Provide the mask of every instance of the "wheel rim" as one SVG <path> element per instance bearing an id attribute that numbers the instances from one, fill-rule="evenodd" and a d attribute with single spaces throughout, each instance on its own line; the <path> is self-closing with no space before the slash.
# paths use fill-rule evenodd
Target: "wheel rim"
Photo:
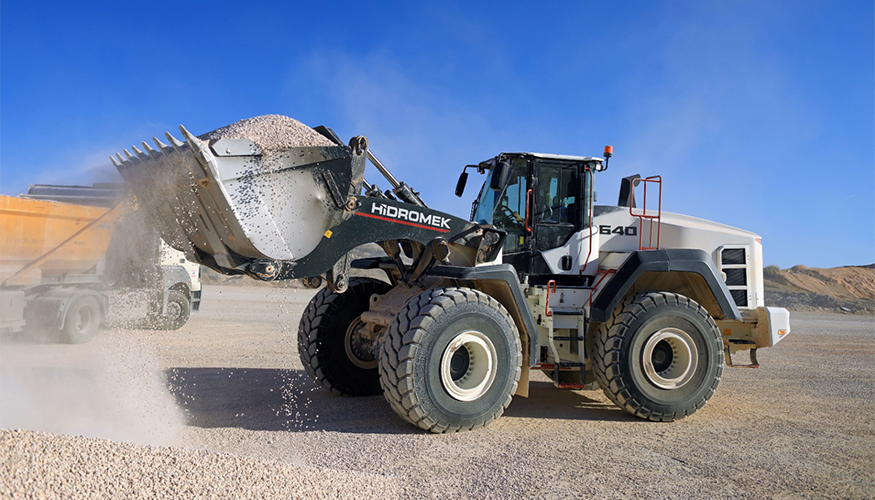
<path id="1" fill-rule="evenodd" d="M 363 369 L 375 369 L 378 365 L 378 361 L 374 355 L 374 341 L 362 335 L 361 331 L 366 325 L 359 317 L 350 324 L 347 330 L 345 337 L 344 344 L 347 355 L 350 361 L 356 366 Z"/>
<path id="2" fill-rule="evenodd" d="M 75 322 L 76 330 L 80 332 L 85 331 L 89 329 L 93 320 L 93 316 L 91 308 L 86 307 L 82 307 L 77 313 L 75 318 Z"/>
<path id="3" fill-rule="evenodd" d="M 180 304 L 174 301 L 171 301 L 167 303 L 166 315 L 170 320 L 175 320 L 179 319 L 182 313 L 182 308 Z"/>
<path id="4" fill-rule="evenodd" d="M 457 335 L 448 345 L 445 349 L 441 360 L 441 381 L 444 388 L 451 397 L 460 401 L 473 401 L 484 395 L 490 388 L 495 378 L 495 370 L 497 358 L 496 350 L 490 339 L 480 332 L 470 331 Z"/>
<path id="5" fill-rule="evenodd" d="M 692 378 L 696 370 L 698 355 L 698 351 L 695 343 L 689 334 L 681 330 L 672 328 L 666 328 L 656 332 L 645 343 L 642 354 L 645 375 L 652 384 L 663 389 L 677 389 L 687 384 Z"/>

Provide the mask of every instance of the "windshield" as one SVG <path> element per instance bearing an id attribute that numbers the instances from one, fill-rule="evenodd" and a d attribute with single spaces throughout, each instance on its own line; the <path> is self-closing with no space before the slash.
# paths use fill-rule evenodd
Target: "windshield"
<path id="1" fill-rule="evenodd" d="M 525 229 L 525 219 L 527 196 L 527 184 L 528 162 L 525 158 L 517 158 L 511 160 L 508 182 L 502 191 L 493 191 L 490 187 L 493 171 L 489 170 L 477 199 L 473 206 L 471 221 L 480 223 L 491 224 L 508 232 L 508 236 L 505 241 L 504 248 L 505 253 L 511 253 L 521 251 L 524 245 Z"/>
<path id="2" fill-rule="evenodd" d="M 477 199 L 474 204 L 471 217 L 471 221 L 483 224 L 493 224 L 493 218 L 492 216 L 495 196 L 496 192 L 489 188 L 493 172 L 489 170 Z"/>
<path id="3" fill-rule="evenodd" d="M 507 184 L 502 191 L 496 192 L 489 188 L 494 171 L 489 171 L 485 179 L 478 197 L 473 206 L 471 220 L 475 222 L 492 224 L 506 230 L 508 222 L 517 225 L 523 223 L 526 205 L 526 190 L 527 160 L 523 158 L 514 158 L 511 163 L 511 170 Z"/>

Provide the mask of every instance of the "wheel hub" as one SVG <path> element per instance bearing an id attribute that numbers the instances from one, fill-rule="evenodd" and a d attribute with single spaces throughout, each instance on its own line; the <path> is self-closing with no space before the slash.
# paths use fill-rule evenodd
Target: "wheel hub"
<path id="1" fill-rule="evenodd" d="M 88 308 L 84 308 L 79 310 L 75 318 L 75 325 L 77 330 L 81 332 L 87 329 L 90 325 L 92 320 L 91 316 L 91 312 Z"/>
<path id="2" fill-rule="evenodd" d="M 645 375 L 650 382 L 661 389 L 676 389 L 682 387 L 690 381 L 695 373 L 698 357 L 698 351 L 695 343 L 689 334 L 676 328 L 666 328 L 658 331 L 649 337 L 642 350 L 642 361 Z"/>
<path id="3" fill-rule="evenodd" d="M 378 367 L 378 362 L 374 354 L 374 340 L 365 335 L 368 331 L 368 326 L 358 318 L 348 327 L 345 337 L 344 344 L 347 356 L 353 364 L 363 369 L 372 369 Z"/>
<path id="4" fill-rule="evenodd" d="M 450 366 L 451 377 L 454 382 L 458 381 L 467 374 L 470 364 L 470 354 L 467 348 L 463 348 L 457 350 L 453 355 L 451 359 Z"/>
<path id="5" fill-rule="evenodd" d="M 459 401 L 473 401 L 484 395 L 490 388 L 495 378 L 497 355 L 496 350 L 491 340 L 482 333 L 474 331 L 458 334 L 445 348 L 441 361 L 441 382 L 444 388 L 450 396 Z"/>
<path id="6" fill-rule="evenodd" d="M 172 302 L 168 302 L 166 310 L 166 315 L 169 319 L 174 320 L 178 319 L 182 313 L 182 309 L 180 305 L 174 301 L 170 301 Z"/>

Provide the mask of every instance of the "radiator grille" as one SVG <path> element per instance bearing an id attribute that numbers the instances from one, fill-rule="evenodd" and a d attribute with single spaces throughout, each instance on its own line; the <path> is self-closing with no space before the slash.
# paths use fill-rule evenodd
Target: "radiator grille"
<path id="1" fill-rule="evenodd" d="M 738 307 L 747 307 L 747 290 L 738 289 L 736 290 L 730 290 L 730 294 Z"/>
<path id="2" fill-rule="evenodd" d="M 724 249 L 722 253 L 722 263 L 725 265 L 743 265 L 746 263 L 745 248 L 735 248 L 733 249 Z"/>
<path id="3" fill-rule="evenodd" d="M 724 269 L 724 273 L 726 274 L 726 284 L 730 286 L 747 286 L 747 276 L 746 269 Z"/>
<path id="4" fill-rule="evenodd" d="M 720 267 L 725 277 L 725 282 L 732 298 L 738 307 L 748 307 L 750 298 L 750 290 L 748 284 L 748 250 L 746 246 L 735 246 L 728 248 L 723 248 L 720 253 Z"/>

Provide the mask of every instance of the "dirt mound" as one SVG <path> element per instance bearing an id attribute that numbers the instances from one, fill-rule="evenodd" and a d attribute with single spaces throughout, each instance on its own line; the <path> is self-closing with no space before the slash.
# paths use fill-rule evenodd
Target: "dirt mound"
<path id="1" fill-rule="evenodd" d="M 864 266 L 847 266 L 827 269 L 811 268 L 801 265 L 782 271 L 775 266 L 770 266 L 764 269 L 766 301 L 768 305 L 777 305 L 794 310 L 839 310 L 847 312 L 864 313 L 875 313 L 875 264 Z"/>

